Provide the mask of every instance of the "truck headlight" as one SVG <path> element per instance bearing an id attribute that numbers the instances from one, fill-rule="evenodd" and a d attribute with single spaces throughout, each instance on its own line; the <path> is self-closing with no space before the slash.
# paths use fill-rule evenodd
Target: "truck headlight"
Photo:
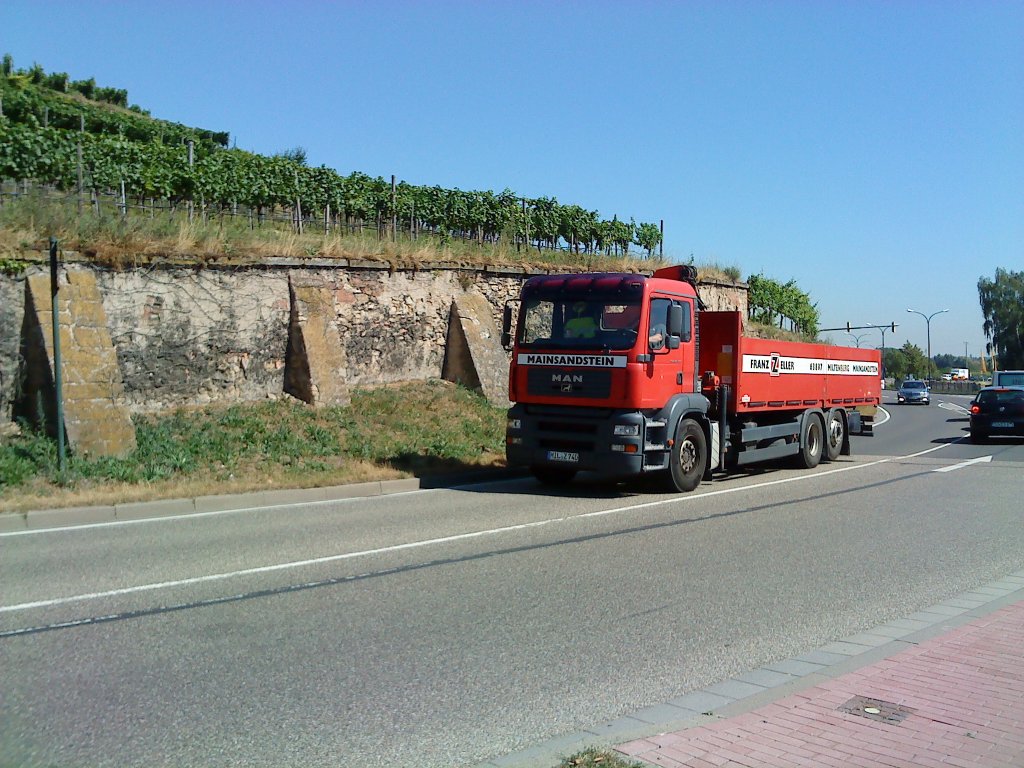
<path id="1" fill-rule="evenodd" d="M 615 424 L 613 430 L 613 436 L 639 437 L 639 424 Z"/>

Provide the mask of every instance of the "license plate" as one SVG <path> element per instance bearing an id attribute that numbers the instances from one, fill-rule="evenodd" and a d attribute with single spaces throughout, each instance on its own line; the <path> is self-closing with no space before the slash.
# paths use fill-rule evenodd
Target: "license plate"
<path id="1" fill-rule="evenodd" d="M 999 421 L 994 421 L 991 423 L 991 427 L 996 428 L 1011 428 L 1014 426 L 1013 422 Z"/>
<path id="2" fill-rule="evenodd" d="M 547 456 L 548 460 L 555 461 L 578 463 L 579 461 L 579 453 L 575 452 L 553 451 L 548 451 Z"/>

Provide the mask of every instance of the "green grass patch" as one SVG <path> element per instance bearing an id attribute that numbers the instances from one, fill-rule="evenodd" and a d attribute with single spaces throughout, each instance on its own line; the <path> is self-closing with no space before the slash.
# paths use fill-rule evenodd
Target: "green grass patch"
<path id="1" fill-rule="evenodd" d="M 354 391 L 350 406 L 314 408 L 292 399 L 182 410 L 159 416 L 143 416 L 135 418 L 137 449 L 123 458 L 91 458 L 70 454 L 63 486 L 70 488 L 122 484 L 140 486 L 191 479 L 246 480 L 254 487 L 265 481 L 274 486 L 335 484 L 350 480 L 352 466 L 358 463 L 364 476 L 368 466 L 415 475 L 502 463 L 505 411 L 492 406 L 479 394 L 446 382 L 432 381 Z M 53 440 L 30 431 L 0 444 L 0 500 L 8 500 L 31 487 L 34 492 L 59 484 L 57 453 Z"/>
<path id="2" fill-rule="evenodd" d="M 621 755 L 610 750 L 590 748 L 572 756 L 565 758 L 556 768 L 644 768 L 644 764 L 639 762 L 626 759 Z"/>

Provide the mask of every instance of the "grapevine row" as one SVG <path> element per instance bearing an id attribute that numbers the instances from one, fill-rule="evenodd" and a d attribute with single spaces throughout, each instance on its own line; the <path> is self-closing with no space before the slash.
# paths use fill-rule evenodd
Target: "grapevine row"
<path id="1" fill-rule="evenodd" d="M 525 200 L 507 189 L 502 192 L 453 190 L 399 183 L 392 195 L 391 182 L 359 172 L 344 176 L 326 167 L 311 167 L 284 156 L 264 156 L 236 149 L 210 149 L 195 147 L 191 165 L 187 146 L 132 142 L 123 137 L 20 124 L 0 118 L 0 179 L 31 179 L 68 190 L 77 188 L 80 167 L 85 187 L 97 190 L 118 189 L 123 182 L 126 194 L 140 198 L 198 201 L 208 207 L 230 209 L 239 204 L 262 211 L 300 206 L 303 213 L 323 216 L 328 212 L 358 221 L 413 222 L 417 229 L 493 242 L 503 236 L 554 246 L 561 240 L 576 250 L 625 252 L 633 242 L 651 253 L 661 240 L 658 225 L 602 220 L 597 213 L 574 205 L 561 205 L 551 198 Z"/>

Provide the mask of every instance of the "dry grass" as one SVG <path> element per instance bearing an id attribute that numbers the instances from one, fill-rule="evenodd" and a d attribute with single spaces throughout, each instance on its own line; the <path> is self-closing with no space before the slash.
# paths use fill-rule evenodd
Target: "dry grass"
<path id="1" fill-rule="evenodd" d="M 87 204 L 80 215 L 76 200 L 31 195 L 0 207 L 0 258 L 16 259 L 28 252 L 45 251 L 49 236 L 57 237 L 64 251 L 76 251 L 107 267 L 124 268 L 155 259 L 168 258 L 199 263 L 280 257 L 361 260 L 386 264 L 393 268 L 421 268 L 441 264 L 473 268 L 489 266 L 519 269 L 542 269 L 572 272 L 589 271 L 649 272 L 676 262 L 671 258 L 593 254 L 510 246 L 503 243 L 479 243 L 457 239 L 445 243 L 428 233 L 414 240 L 403 234 L 395 242 L 378 237 L 375 229 L 356 233 L 308 231 L 300 235 L 286 224 L 272 221 L 251 229 L 247 219 L 196 215 L 191 223 L 183 209 L 174 214 L 134 211 L 124 218 L 119 212 L 106 210 L 97 216 Z M 719 281 L 739 280 L 740 269 L 709 264 L 696 266 L 702 278 Z"/>
<path id="2" fill-rule="evenodd" d="M 203 496 L 301 488 L 322 487 L 412 477 L 411 473 L 361 460 L 349 461 L 328 471 L 316 472 L 298 477 L 281 466 L 256 466 L 238 467 L 226 477 L 209 471 L 197 475 L 143 483 L 103 482 L 92 480 L 83 481 L 72 487 L 64 488 L 40 478 L 20 487 L 15 495 L 0 496 L 0 513 L 21 512 L 38 509 L 99 506 L 168 499 L 193 498 Z"/>

